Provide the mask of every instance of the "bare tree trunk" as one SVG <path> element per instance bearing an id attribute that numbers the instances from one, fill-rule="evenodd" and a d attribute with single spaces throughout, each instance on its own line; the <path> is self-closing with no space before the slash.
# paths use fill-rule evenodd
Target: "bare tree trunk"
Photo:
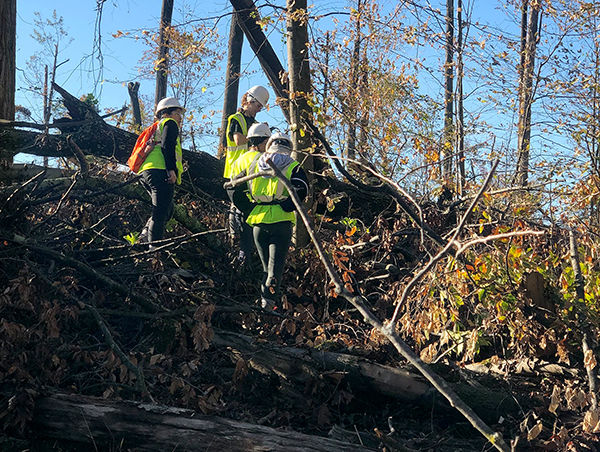
<path id="1" fill-rule="evenodd" d="M 362 0 L 357 0 L 355 36 L 353 51 L 350 63 L 349 91 L 349 96 L 347 104 L 347 110 L 345 115 L 347 123 L 347 132 L 346 157 L 352 159 L 356 159 L 356 135 L 357 113 L 358 105 L 357 94 L 359 82 L 360 60 L 361 26 Z M 348 162 L 347 167 L 350 168 L 351 166 Z"/>
<path id="2" fill-rule="evenodd" d="M 225 84 L 223 114 L 221 126 L 221 135 L 218 153 L 219 158 L 223 157 L 227 146 L 226 135 L 227 123 L 228 117 L 236 111 L 239 86 L 239 82 L 242 50 L 244 35 L 242 30 L 239 25 L 238 13 L 234 10 L 232 15 L 231 22 L 228 46 L 228 54 Z"/>
<path id="3" fill-rule="evenodd" d="M 358 148 L 361 159 L 365 164 L 370 164 L 370 155 L 368 141 L 368 133 L 370 113 L 370 109 L 365 107 L 364 103 L 361 103 L 361 108 L 359 124 L 360 126 L 358 141 Z M 367 94 L 369 81 L 368 76 L 368 72 L 366 69 L 368 62 L 366 52 L 366 48 L 363 57 L 363 63 L 361 71 L 361 75 L 359 85 L 359 95 L 363 100 Z"/>
<path id="4" fill-rule="evenodd" d="M 0 5 L 0 86 L 0 118 L 11 121 L 15 119 L 16 56 L 16 0 L 1 0 Z M 12 157 L 6 157 L 0 156 L 0 164 L 4 166 L 8 166 L 12 164 Z"/>
<path id="5" fill-rule="evenodd" d="M 140 84 L 139 82 L 129 82 L 127 85 L 133 112 L 133 123 L 136 130 L 141 130 L 142 122 L 141 113 L 138 94 L 139 90 Z"/>
<path id="6" fill-rule="evenodd" d="M 591 159 L 593 175 L 596 181 L 600 181 L 600 133 L 599 129 L 600 115 L 599 82 L 600 84 L 600 42 L 596 39 L 595 44 L 594 76 L 590 94 L 592 99 L 591 120 L 592 123 L 588 133 L 588 146 Z M 598 200 L 592 197 L 590 203 L 590 219 L 592 224 L 597 226 L 600 222 L 600 209 L 598 204 Z"/>
<path id="7" fill-rule="evenodd" d="M 457 95 L 458 99 L 457 108 L 457 127 L 458 181 L 458 195 L 462 197 L 466 181 L 464 146 L 464 117 L 463 94 L 463 80 L 464 76 L 463 55 L 463 37 L 462 14 L 462 0 L 457 0 L 457 22 L 458 26 L 457 47 Z"/>
<path id="8" fill-rule="evenodd" d="M 445 106 L 444 123 L 444 135 L 442 167 L 442 174 L 445 184 L 449 185 L 453 175 L 454 132 L 453 129 L 453 99 L 454 95 L 453 90 L 454 64 L 454 0 L 446 0 L 446 59 L 444 67 L 445 79 L 444 102 Z"/>
<path id="9" fill-rule="evenodd" d="M 322 109 L 324 114 L 326 114 L 328 109 L 328 94 L 330 81 L 329 80 L 329 75 L 328 71 L 330 58 L 330 34 L 328 29 L 325 34 L 325 63 L 324 67 L 322 71 L 324 79 L 323 84 L 323 94 Z"/>
<path id="10" fill-rule="evenodd" d="M 309 187 L 311 187 L 311 172 L 314 168 L 311 153 L 312 141 L 308 132 L 307 124 L 312 121 L 311 109 L 307 101 L 312 91 L 310 75 L 308 41 L 308 19 L 307 0 L 287 0 L 287 40 L 289 75 L 289 90 L 290 94 L 289 111 L 292 141 L 295 149 L 294 156 L 301 164 L 309 179 Z M 304 225 L 300 223 L 296 229 L 296 246 L 304 246 L 310 242 L 310 238 L 306 232 Z M 312 193 L 308 192 L 307 201 L 308 206 L 312 201 Z"/>
<path id="11" fill-rule="evenodd" d="M 165 30 L 170 27 L 171 23 L 173 8 L 173 0 L 163 0 L 161 12 L 159 39 L 159 49 L 156 79 L 155 103 L 157 103 L 166 96 L 167 90 L 168 60 L 168 37 Z"/>
<path id="12" fill-rule="evenodd" d="M 45 135 L 48 135 L 49 131 L 48 125 L 49 123 L 49 117 L 47 116 L 48 106 L 48 67 L 46 64 L 44 67 L 44 76 L 43 99 L 43 122 L 45 127 L 44 130 Z M 47 168 L 49 164 L 49 160 L 47 156 L 43 156 L 43 166 Z"/>
<path id="13" fill-rule="evenodd" d="M 521 186 L 526 186 L 528 182 L 530 151 L 531 121 L 531 111 L 533 100 L 533 84 L 536 48 L 539 37 L 538 23 L 540 16 L 541 5 L 535 1 L 531 6 L 530 14 L 527 21 L 527 30 L 523 61 L 522 76 L 519 92 L 519 120 L 518 127 L 517 164 L 515 176 L 515 183 Z"/>

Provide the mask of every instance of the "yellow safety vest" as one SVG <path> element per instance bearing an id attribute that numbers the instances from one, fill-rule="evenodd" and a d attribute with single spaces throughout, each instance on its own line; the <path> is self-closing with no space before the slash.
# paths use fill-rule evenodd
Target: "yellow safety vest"
<path id="1" fill-rule="evenodd" d="M 246 221 L 249 225 L 264 224 L 268 224 L 286 221 L 296 224 L 296 216 L 295 212 L 287 212 L 282 209 L 280 205 L 274 202 L 285 200 L 289 195 L 287 188 L 281 183 L 277 177 L 258 177 L 248 182 L 251 199 L 257 204 L 250 213 Z M 247 170 L 247 174 L 253 174 L 259 172 L 258 159 L 261 156 L 255 156 L 249 165 Z M 296 161 L 292 161 L 282 172 L 288 180 L 290 179 L 293 169 L 300 164 Z"/>
<path id="2" fill-rule="evenodd" d="M 227 146 L 225 166 L 223 176 L 226 178 L 230 178 L 236 174 L 232 172 L 232 167 L 236 160 L 248 150 L 248 146 L 247 143 L 239 146 L 237 146 L 234 140 L 230 139 L 229 135 L 230 125 L 232 120 L 237 120 L 241 127 L 243 135 L 246 136 L 248 129 L 246 120 L 244 116 L 240 111 L 234 114 L 229 116 L 226 130 Z"/>
<path id="3" fill-rule="evenodd" d="M 155 133 L 154 141 L 158 143 L 151 152 L 147 156 L 138 173 L 148 169 L 166 169 L 166 166 L 160 143 L 162 142 L 162 135 L 165 123 L 169 120 L 176 121 L 172 118 L 163 118 L 160 122 Z M 176 183 L 180 185 L 183 171 L 182 154 L 182 149 L 179 136 L 177 138 L 175 150 L 176 159 L 177 177 Z"/>

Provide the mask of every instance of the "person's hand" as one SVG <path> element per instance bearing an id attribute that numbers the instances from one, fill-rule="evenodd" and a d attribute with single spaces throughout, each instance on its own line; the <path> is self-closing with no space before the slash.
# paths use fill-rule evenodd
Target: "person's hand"
<path id="1" fill-rule="evenodd" d="M 168 170 L 167 173 L 167 177 L 166 181 L 170 184 L 175 184 L 177 177 L 176 172 L 173 170 Z"/>

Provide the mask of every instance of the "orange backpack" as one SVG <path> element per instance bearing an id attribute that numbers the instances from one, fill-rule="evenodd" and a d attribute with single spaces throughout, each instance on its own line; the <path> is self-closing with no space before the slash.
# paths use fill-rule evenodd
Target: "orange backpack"
<path id="1" fill-rule="evenodd" d="M 132 152 L 127 162 L 127 164 L 134 173 L 137 173 L 144 162 L 149 153 L 153 150 L 157 143 L 154 139 L 154 136 L 160 121 L 156 121 L 142 132 L 137 139 Z"/>

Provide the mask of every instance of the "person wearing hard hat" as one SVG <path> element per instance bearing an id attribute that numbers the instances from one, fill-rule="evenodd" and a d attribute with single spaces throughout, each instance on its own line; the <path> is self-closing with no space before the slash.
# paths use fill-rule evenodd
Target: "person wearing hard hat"
<path id="1" fill-rule="evenodd" d="M 229 191 L 230 197 L 240 208 L 250 212 L 245 221 L 252 227 L 254 240 L 263 268 L 263 277 L 261 283 L 261 306 L 266 309 L 276 309 L 281 296 L 280 286 L 287 254 L 291 241 L 293 226 L 296 221 L 295 206 L 286 188 L 277 177 L 261 177 L 250 180 L 245 184 L 239 184 Z M 267 140 L 265 153 L 254 155 L 253 159 L 244 158 L 244 167 L 239 166 L 240 171 L 233 179 L 272 169 L 267 161 L 272 162 L 290 181 L 300 199 L 304 199 L 308 192 L 308 184 L 306 174 L 297 161 L 291 157 L 292 143 L 289 137 L 282 133 L 275 133 Z M 250 207 L 243 204 L 244 198 L 250 201 Z"/>
<path id="2" fill-rule="evenodd" d="M 228 179 L 232 178 L 232 169 L 237 159 L 248 151 L 248 132 L 250 127 L 256 122 L 255 117 L 258 112 L 267 105 L 269 98 L 269 94 L 266 88 L 258 85 L 250 88 L 242 97 L 241 106 L 235 114 L 229 116 L 227 123 L 226 135 L 227 145 L 224 173 L 224 177 Z M 229 214 L 229 232 L 232 245 L 235 244 L 236 237 L 239 237 L 240 245 L 239 255 L 236 258 L 237 263 L 245 265 L 247 253 L 252 248 L 252 241 L 251 236 L 248 232 L 244 233 L 242 226 L 244 222 L 240 211 L 232 204 Z"/>
<path id="3" fill-rule="evenodd" d="M 174 205 L 173 201 L 175 184 L 181 184 L 181 177 L 183 172 L 182 151 L 179 134 L 185 109 L 175 97 L 166 97 L 157 104 L 155 114 L 159 121 L 154 140 L 157 143 L 142 164 L 138 173 L 142 176 L 140 181 L 151 197 L 152 203 L 152 212 L 140 236 L 140 241 L 152 242 L 163 238 L 166 224 L 173 214 Z"/>
<path id="4" fill-rule="evenodd" d="M 254 158 L 265 152 L 267 141 L 271 135 L 271 130 L 267 123 L 254 123 L 248 130 L 247 136 L 249 149 L 233 163 L 231 173 L 235 175 L 241 174 L 248 166 Z M 252 227 L 246 223 L 245 219 L 254 206 L 251 202 L 246 191 L 240 191 L 235 192 L 236 199 L 231 199 L 235 208 L 242 213 L 241 218 L 241 224 L 238 226 L 241 231 L 241 236 L 240 245 L 242 248 L 240 252 L 245 256 L 249 256 L 254 243 L 252 235 Z M 234 192 L 232 188 L 228 188 L 228 195 L 233 196 Z"/>

